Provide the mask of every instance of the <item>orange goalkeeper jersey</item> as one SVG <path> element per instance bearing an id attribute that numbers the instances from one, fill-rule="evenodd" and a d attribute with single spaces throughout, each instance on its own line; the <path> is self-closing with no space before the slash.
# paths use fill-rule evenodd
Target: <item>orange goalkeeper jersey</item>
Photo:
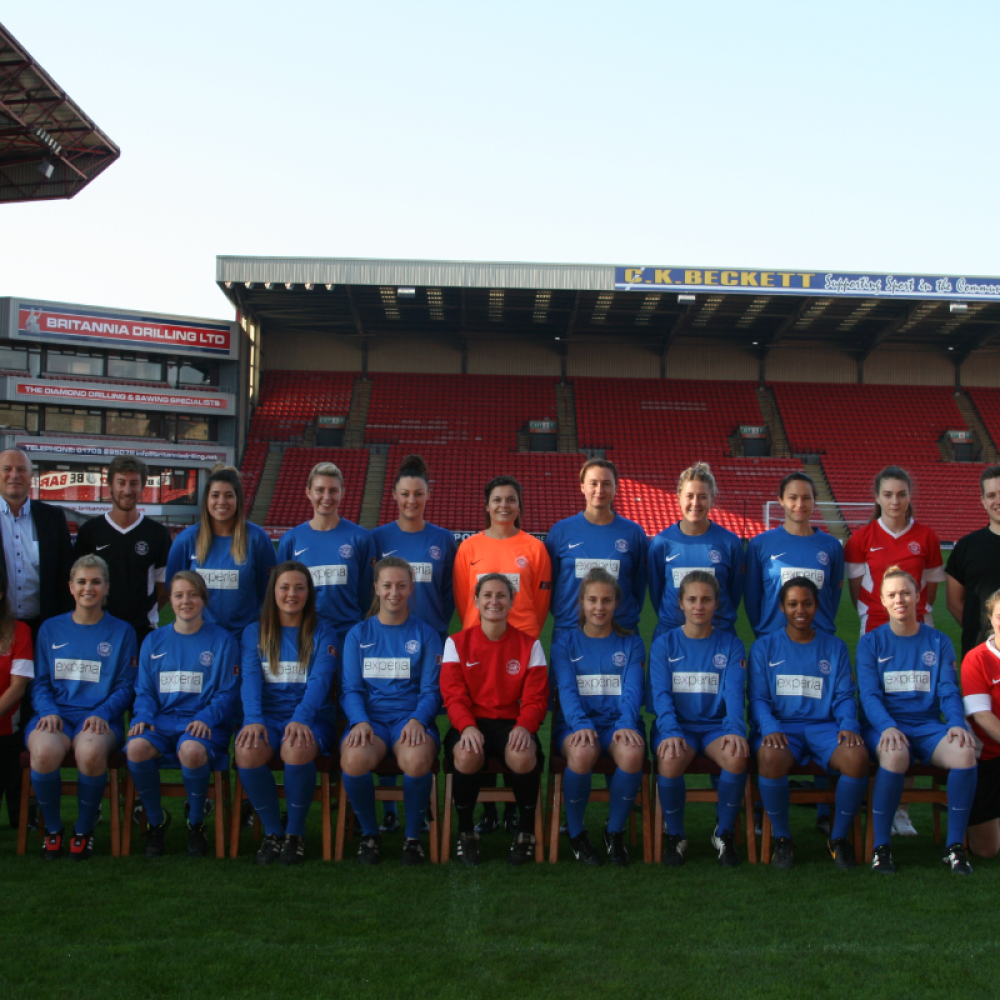
<path id="1" fill-rule="evenodd" d="M 475 587 L 478 579 L 487 573 L 498 572 L 511 580 L 515 592 L 513 605 L 508 618 L 508 624 L 537 639 L 540 635 L 551 602 L 551 562 L 543 543 L 523 530 L 506 540 L 492 539 L 480 531 L 460 544 L 454 564 L 453 586 L 456 605 L 464 630 L 479 623 L 479 616 L 474 604 Z"/>

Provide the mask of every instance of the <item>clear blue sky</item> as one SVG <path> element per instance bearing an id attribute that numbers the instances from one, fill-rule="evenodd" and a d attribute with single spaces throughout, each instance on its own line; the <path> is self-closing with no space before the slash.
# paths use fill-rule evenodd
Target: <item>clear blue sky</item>
<path id="1" fill-rule="evenodd" d="M 998 275 L 995 98 L 1000 5 L 987 3 L 863 2 L 566 3 L 524 2 L 170 2 L 40 2 L 8 4 L 0 20 L 122 149 L 121 160 L 72 201 L 0 207 L 0 293 L 225 318 L 231 310 L 214 283 L 215 254 L 392 257 L 854 270 Z"/>

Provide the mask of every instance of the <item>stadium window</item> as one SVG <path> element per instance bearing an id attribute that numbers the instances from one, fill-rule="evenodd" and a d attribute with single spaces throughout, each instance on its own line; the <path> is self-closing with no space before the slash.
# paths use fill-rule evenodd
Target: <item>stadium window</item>
<path id="1" fill-rule="evenodd" d="M 23 371 L 27 371 L 29 367 L 29 356 L 27 347 L 5 345 L 0 347 L 0 368 L 10 370 Z"/>
<path id="2" fill-rule="evenodd" d="M 20 429 L 30 433 L 38 433 L 38 418 L 39 414 L 37 406 L 27 406 L 23 404 L 9 403 L 0 403 L 0 428 Z"/>
<path id="3" fill-rule="evenodd" d="M 204 441 L 215 440 L 215 419 L 206 416 L 188 415 L 178 415 L 170 418 L 168 424 L 172 422 L 168 435 L 170 440 L 179 441 Z"/>
<path id="4" fill-rule="evenodd" d="M 68 350 L 56 350 L 51 348 L 46 350 L 44 369 L 47 373 L 100 377 L 104 375 L 105 359 L 101 353 L 79 352 Z"/>
<path id="5" fill-rule="evenodd" d="M 190 387 L 217 386 L 219 382 L 219 368 L 217 363 L 185 359 L 170 362 L 168 366 L 168 382 L 173 387 Z"/>
<path id="6" fill-rule="evenodd" d="M 161 358 L 153 357 L 142 357 L 130 354 L 117 355 L 113 354 L 108 356 L 107 376 L 122 379 L 132 379 L 144 381 L 163 381 L 164 364 Z"/>
<path id="7" fill-rule="evenodd" d="M 77 409 L 53 407 L 46 407 L 44 413 L 44 428 L 46 432 L 98 435 L 102 434 L 102 413 L 98 410 Z"/>
<path id="8" fill-rule="evenodd" d="M 107 410 L 106 415 L 106 427 L 105 434 L 117 436 L 146 437 L 161 437 L 162 419 L 159 414 L 147 413 L 136 411 Z"/>

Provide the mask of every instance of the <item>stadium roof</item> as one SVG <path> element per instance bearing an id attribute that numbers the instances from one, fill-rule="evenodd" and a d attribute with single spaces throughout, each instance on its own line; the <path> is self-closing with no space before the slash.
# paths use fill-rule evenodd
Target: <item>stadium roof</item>
<path id="1" fill-rule="evenodd" d="M 942 276 L 847 275 L 813 272 L 637 268 L 606 265 L 249 257 L 217 257 L 217 282 L 235 307 L 270 331 L 316 330 L 345 335 L 456 339 L 497 337 L 614 342 L 624 336 L 664 349 L 677 339 L 744 345 L 764 357 L 774 345 L 835 346 L 863 359 L 879 346 L 948 351 L 958 362 L 1000 339 L 1000 279 Z"/>
<path id="2" fill-rule="evenodd" d="M 68 96 L 1 24 L 0 27 L 0 203 L 71 198 L 120 156 L 120 150 Z"/>

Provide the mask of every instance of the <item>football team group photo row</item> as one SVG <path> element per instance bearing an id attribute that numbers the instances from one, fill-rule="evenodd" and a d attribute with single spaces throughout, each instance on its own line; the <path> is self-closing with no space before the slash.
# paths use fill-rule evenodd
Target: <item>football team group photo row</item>
<path id="1" fill-rule="evenodd" d="M 778 870 L 796 866 L 790 807 L 808 801 L 834 867 L 895 874 L 892 836 L 916 835 L 908 803 L 937 802 L 944 834 L 927 861 L 961 876 L 1000 851 L 1000 555 L 1000 465 L 985 468 L 980 484 L 987 525 L 959 541 L 945 566 L 938 536 L 914 515 L 914 484 L 904 467 L 886 466 L 874 480 L 872 518 L 844 543 L 815 526 L 816 488 L 808 473 L 795 471 L 773 486 L 784 520 L 746 542 L 713 520 L 717 483 L 707 463 L 663 472 L 677 496 L 681 518 L 654 536 L 614 510 L 619 476 L 612 460 L 589 457 L 578 473 L 582 504 L 540 538 L 521 529 L 527 496 L 516 478 L 502 474 L 482 485 L 483 529 L 458 543 L 454 532 L 424 519 L 434 479 L 421 456 L 408 455 L 391 475 L 397 518 L 370 531 L 340 516 L 345 477 L 331 461 L 315 464 L 302 485 L 314 514 L 275 542 L 248 519 L 239 471 L 222 465 L 209 472 L 196 521 L 175 536 L 139 507 L 148 470 L 137 456 L 117 456 L 106 470 L 112 510 L 82 522 L 74 541 L 63 509 L 32 497 L 32 463 L 25 451 L 0 453 L 0 767 L 8 811 L 24 854 L 28 825 L 37 824 L 44 861 L 91 859 L 102 806 L 111 812 L 111 853 L 131 841 L 132 801 L 149 860 L 167 851 L 165 795 L 183 796 L 188 856 L 206 855 L 238 852 L 240 828 L 257 827 L 256 865 L 304 863 L 308 820 L 314 801 L 322 811 L 323 857 L 330 858 L 334 811 L 338 860 L 348 839 L 360 865 L 378 865 L 396 832 L 392 856 L 406 866 L 445 861 L 478 867 L 483 835 L 505 829 L 510 836 L 509 865 L 557 859 L 561 839 L 577 864 L 627 866 L 641 830 L 643 860 L 679 869 L 686 863 L 688 802 L 711 802 L 715 818 L 696 831 L 724 869 L 759 860 Z M 961 658 L 931 617 L 940 586 L 962 633 Z M 850 601 L 853 657 L 836 624 L 845 580 Z M 648 648 L 638 632 L 647 600 L 656 623 Z M 66 778 L 75 783 L 75 820 L 63 816 Z M 755 637 L 748 650 L 736 630 L 745 621 Z"/>

